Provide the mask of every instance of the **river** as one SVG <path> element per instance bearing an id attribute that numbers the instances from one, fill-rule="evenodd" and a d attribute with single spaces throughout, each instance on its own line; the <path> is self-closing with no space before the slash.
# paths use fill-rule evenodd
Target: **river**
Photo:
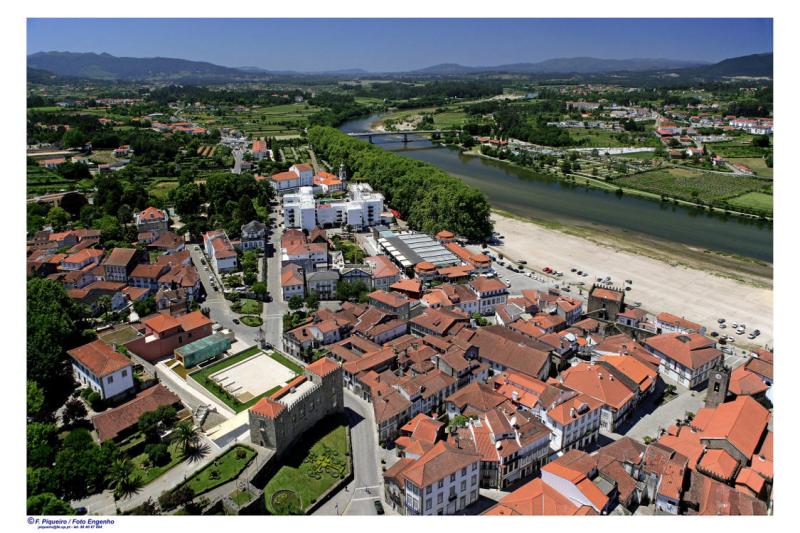
<path id="1" fill-rule="evenodd" d="M 492 207 L 523 217 L 550 220 L 585 227 L 602 227 L 640 233 L 655 238 L 758 259 L 773 263 L 773 228 L 769 223 L 666 204 L 628 195 L 618 196 L 612 192 L 569 184 L 552 177 L 482 157 L 463 154 L 455 148 L 439 146 L 421 138 L 406 144 L 377 137 L 373 141 L 381 147 L 401 155 L 432 164 L 486 193 Z M 380 116 L 375 116 L 347 122 L 339 128 L 345 132 L 366 132 Z"/>

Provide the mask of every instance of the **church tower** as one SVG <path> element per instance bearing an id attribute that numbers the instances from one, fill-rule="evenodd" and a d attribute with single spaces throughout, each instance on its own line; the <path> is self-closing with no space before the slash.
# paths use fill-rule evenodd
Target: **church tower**
<path id="1" fill-rule="evenodd" d="M 347 179 L 345 168 L 343 161 L 340 164 L 339 170 L 338 177 L 344 183 Z"/>
<path id="2" fill-rule="evenodd" d="M 709 372 L 709 378 L 705 402 L 706 407 L 714 408 L 725 402 L 728 391 L 730 376 L 730 370 L 721 363 Z"/>

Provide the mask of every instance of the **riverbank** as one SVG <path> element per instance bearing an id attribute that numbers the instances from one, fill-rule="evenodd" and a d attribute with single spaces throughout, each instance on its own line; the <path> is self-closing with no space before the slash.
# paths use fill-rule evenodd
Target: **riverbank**
<path id="1" fill-rule="evenodd" d="M 661 195 L 635 188 L 625 187 L 582 173 L 573 173 L 567 174 L 542 171 L 536 171 L 560 181 L 568 182 L 593 188 L 633 196 L 660 203 L 672 204 L 680 206 L 732 216 L 740 217 L 755 220 L 762 219 L 772 223 L 772 217 L 765 217 L 728 208 L 723 208 L 712 206 L 702 205 L 675 197 L 665 196 L 666 202 Z M 528 171 L 534 171 L 529 168 L 513 162 L 484 154 L 478 149 L 470 149 L 464 150 L 461 146 L 451 145 L 466 155 L 483 158 Z"/>
<path id="2" fill-rule="evenodd" d="M 703 324 L 711 331 L 717 329 L 717 318 L 724 317 L 730 322 L 747 323 L 748 331 L 758 328 L 762 333 L 757 340 L 758 345 L 772 344 L 773 304 L 772 265 L 761 261 L 716 253 L 677 243 L 672 243 L 625 231 L 599 227 L 572 226 L 549 221 L 525 219 L 494 210 L 492 216 L 496 231 L 505 237 L 496 250 L 513 260 L 525 259 L 530 267 L 540 270 L 546 265 L 565 273 L 564 281 L 583 281 L 589 285 L 594 278 L 610 276 L 618 282 L 627 279 L 633 280 L 632 290 L 626 293 L 626 302 L 638 301 L 650 312 L 666 311 Z M 570 272 L 571 268 L 588 271 L 591 277 L 579 278 Z"/>

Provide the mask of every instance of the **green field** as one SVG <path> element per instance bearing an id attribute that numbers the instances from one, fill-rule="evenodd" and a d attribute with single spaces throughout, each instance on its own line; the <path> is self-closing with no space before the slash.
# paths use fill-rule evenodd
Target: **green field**
<path id="1" fill-rule="evenodd" d="M 760 192 L 751 192 L 728 200 L 728 202 L 735 207 L 739 207 L 753 209 L 773 213 L 773 195 Z"/>
<path id="2" fill-rule="evenodd" d="M 241 445 L 236 445 L 208 465 L 188 479 L 184 484 L 194 490 L 194 495 L 199 495 L 238 477 L 245 468 L 256 455 L 256 451 L 247 446 Z"/>
<path id="3" fill-rule="evenodd" d="M 299 514 L 311 505 L 327 490 L 337 482 L 347 476 L 350 466 L 349 449 L 347 439 L 347 424 L 343 417 L 333 417 L 318 424 L 301 438 L 300 442 L 291 449 L 282 466 L 266 484 L 264 492 L 267 508 L 272 514 Z M 284 504 L 273 506 L 273 495 L 277 492 L 291 495 Z"/>
<path id="4" fill-rule="evenodd" d="M 214 114 L 202 113 L 187 113 L 185 117 L 211 127 L 227 127 L 240 130 L 253 137 L 299 135 L 301 131 L 309 125 L 308 117 L 320 110 L 305 102 L 264 107 L 250 108 L 238 111 L 233 107 Z"/>
<path id="5" fill-rule="evenodd" d="M 649 171 L 634 175 L 615 179 L 614 183 L 622 186 L 689 201 L 695 201 L 699 200 L 706 203 L 722 200 L 749 192 L 762 190 L 771 186 L 768 182 L 756 178 L 710 173 L 684 168 L 667 168 Z"/>
<path id="6" fill-rule="evenodd" d="M 724 143 L 715 143 L 707 145 L 709 150 L 722 157 L 729 158 L 741 158 L 762 157 L 771 151 L 767 148 L 755 147 L 749 144 L 745 144 L 741 142 L 732 141 Z"/>

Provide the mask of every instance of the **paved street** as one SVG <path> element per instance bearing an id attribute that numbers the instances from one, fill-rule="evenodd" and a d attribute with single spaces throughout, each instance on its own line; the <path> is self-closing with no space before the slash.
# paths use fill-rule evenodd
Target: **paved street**
<path id="1" fill-rule="evenodd" d="M 197 249 L 198 245 L 192 244 L 189 248 L 194 263 L 200 276 L 201 281 L 207 295 L 207 299 L 200 306 L 209 308 L 211 319 L 234 332 L 238 340 L 248 345 L 256 345 L 257 328 L 234 323 L 233 319 L 240 316 L 230 310 L 230 303 L 224 297 L 221 291 L 221 282 L 209 264 L 208 259 L 202 251 Z M 212 276 L 216 279 L 216 285 L 220 292 L 214 291 L 210 284 Z M 206 265 L 201 262 L 206 260 Z M 208 266 L 208 271 L 203 267 Z"/>
<path id="2" fill-rule="evenodd" d="M 629 422 L 624 424 L 618 429 L 618 433 L 609 435 L 612 438 L 624 435 L 641 442 L 647 436 L 654 438 L 658 436 L 659 430 L 674 424 L 676 420 L 685 418 L 686 412 L 697 413 L 699 409 L 703 407 L 705 398 L 705 391 L 698 392 L 679 388 L 679 395 L 667 403 L 660 405 L 656 405 L 654 400 L 648 401 L 639 406 L 638 411 Z"/>
<path id="3" fill-rule="evenodd" d="M 282 232 L 278 214 L 273 211 L 270 216 L 273 221 L 273 228 L 267 248 L 267 286 L 272 301 L 265 303 L 262 318 L 265 323 L 262 327 L 265 333 L 266 341 L 278 349 L 282 351 L 283 317 L 288 311 L 288 306 L 282 297 L 281 284 L 281 260 L 280 241 Z"/>
<path id="4" fill-rule="evenodd" d="M 344 404 L 351 426 L 352 455 L 354 463 L 354 480 L 322 506 L 313 514 L 326 515 L 344 514 L 349 515 L 375 515 L 374 500 L 378 499 L 382 500 L 383 493 L 382 478 L 379 461 L 377 441 L 372 406 L 347 390 L 344 390 Z M 383 502 L 387 514 L 391 513 L 391 509 Z"/>

